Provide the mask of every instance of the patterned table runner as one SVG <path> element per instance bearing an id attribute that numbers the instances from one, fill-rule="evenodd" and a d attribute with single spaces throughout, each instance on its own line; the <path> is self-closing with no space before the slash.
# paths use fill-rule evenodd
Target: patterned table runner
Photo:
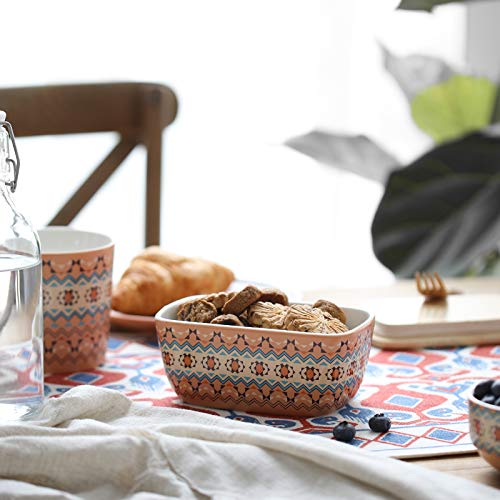
<path id="1" fill-rule="evenodd" d="M 134 400 L 158 406 L 169 406 L 198 410 L 228 418 L 261 424 L 332 438 L 332 429 L 340 421 L 346 420 L 356 426 L 357 434 L 351 444 L 383 455 L 403 458 L 461 453 L 474 450 L 468 432 L 468 411 L 467 396 L 476 381 L 500 376 L 500 346 L 489 346 L 397 352 L 372 348 L 370 359 L 362 385 L 356 397 L 344 408 L 326 416 L 296 419 L 254 415 L 243 412 L 203 408 L 185 404 L 177 397 L 164 373 L 160 352 L 154 340 L 129 336 L 110 337 L 106 364 L 97 370 L 46 377 L 46 395 L 57 396 L 76 385 L 91 384 L 121 391 Z M 369 430 L 368 420 L 375 412 L 389 415 L 393 423 L 390 432 L 382 435 Z"/>

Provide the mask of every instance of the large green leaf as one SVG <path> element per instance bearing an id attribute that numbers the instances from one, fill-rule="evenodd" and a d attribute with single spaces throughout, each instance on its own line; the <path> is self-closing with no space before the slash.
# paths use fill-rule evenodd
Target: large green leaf
<path id="1" fill-rule="evenodd" d="M 450 3 L 465 3 L 465 1 L 473 1 L 471 0 L 402 0 L 398 6 L 398 9 L 407 10 L 421 10 L 430 12 L 434 7 L 445 4 Z"/>
<path id="2" fill-rule="evenodd" d="M 497 133 L 482 134 L 476 133 L 438 147 L 423 156 L 407 167 L 392 173 L 389 178 L 384 195 L 377 210 L 372 226 L 373 245 L 376 256 L 382 263 L 401 277 L 410 277 L 418 270 L 434 270 L 447 275 L 458 275 L 464 273 L 476 261 L 496 248 L 500 239 L 500 139 Z"/>
<path id="3" fill-rule="evenodd" d="M 488 124 L 500 121 L 500 98 L 497 85 L 484 78 L 463 75 L 459 75 L 443 60 L 435 57 L 416 54 L 397 56 L 382 46 L 384 66 L 397 82 L 410 102 L 413 117 L 418 126 L 438 142 L 453 139 L 482 128 Z"/>
<path id="4" fill-rule="evenodd" d="M 286 141 L 286 145 L 325 164 L 344 170 L 384 183 L 390 172 L 399 166 L 397 160 L 390 154 L 364 135 L 352 136 L 332 133 L 319 130 L 314 130 L 306 134 L 294 137 Z"/>
<path id="5" fill-rule="evenodd" d="M 455 75 L 446 81 L 430 87 L 416 95 L 411 103 L 411 110 L 413 118 L 417 125 L 437 142 L 441 142 L 454 139 L 463 135 L 480 129 L 490 124 L 495 104 L 497 86 L 486 78 L 482 78 L 462 75 Z"/>

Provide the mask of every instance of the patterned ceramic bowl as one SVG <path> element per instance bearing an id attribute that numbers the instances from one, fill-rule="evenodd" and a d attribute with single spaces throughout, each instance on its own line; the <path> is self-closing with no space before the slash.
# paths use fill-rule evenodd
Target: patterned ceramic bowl
<path id="1" fill-rule="evenodd" d="M 345 308 L 349 332 L 335 335 L 294 332 L 259 328 L 206 324 L 175 320 L 179 305 L 194 298 L 189 297 L 165 306 L 156 314 L 156 330 L 166 373 L 176 392 L 185 402 L 197 405 L 259 413 L 293 416 L 313 416 L 323 414 L 343 406 L 357 393 L 363 377 L 370 350 L 374 324 L 374 316 L 363 310 Z"/>
<path id="2" fill-rule="evenodd" d="M 471 438 L 474 444 L 484 459 L 496 468 L 500 470 L 500 408 L 494 405 L 485 403 L 470 395 L 469 398 L 469 426 Z"/>

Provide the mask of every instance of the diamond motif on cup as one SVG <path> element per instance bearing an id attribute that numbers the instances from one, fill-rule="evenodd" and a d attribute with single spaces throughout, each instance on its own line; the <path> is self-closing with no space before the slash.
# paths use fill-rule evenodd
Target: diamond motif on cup
<path id="1" fill-rule="evenodd" d="M 85 299 L 90 303 L 94 303 L 98 302 L 101 298 L 101 291 L 100 287 L 96 286 L 93 286 L 86 290 L 85 295 Z"/>
<path id="2" fill-rule="evenodd" d="M 67 289 L 59 292 L 57 299 L 60 305 L 69 306 L 73 305 L 78 301 L 80 296 L 77 290 L 73 289 Z"/>

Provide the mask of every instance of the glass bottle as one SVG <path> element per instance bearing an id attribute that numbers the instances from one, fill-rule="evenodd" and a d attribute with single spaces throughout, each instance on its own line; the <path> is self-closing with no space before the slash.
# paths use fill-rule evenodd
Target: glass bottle
<path id="1" fill-rule="evenodd" d="M 4 112 L 0 111 L 0 421 L 27 418 L 33 413 L 43 400 L 43 325 L 41 279 L 41 265 L 40 246 L 37 234 L 26 219 L 15 207 L 11 195 L 16 189 L 19 166 L 19 159 L 12 128 Z M 10 156 L 13 151 L 14 159 Z"/>

